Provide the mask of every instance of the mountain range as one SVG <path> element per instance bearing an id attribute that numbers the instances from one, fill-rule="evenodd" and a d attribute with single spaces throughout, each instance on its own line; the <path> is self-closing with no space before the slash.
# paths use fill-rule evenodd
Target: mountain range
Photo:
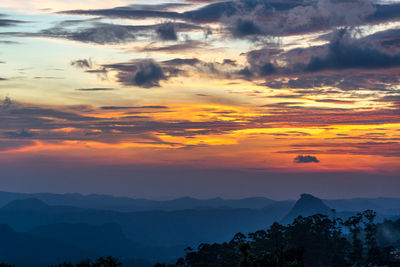
<path id="1" fill-rule="evenodd" d="M 286 203 L 292 203 L 294 206 L 295 200 L 276 201 L 265 197 L 255 197 L 239 199 L 225 199 L 221 198 L 199 199 L 189 197 L 185 197 L 164 201 L 124 197 L 117 197 L 109 195 L 92 194 L 86 195 L 74 193 L 66 194 L 38 193 L 28 194 L 30 193 L 20 193 L 0 191 L 0 207 L 5 205 L 14 200 L 20 199 L 35 198 L 41 200 L 49 205 L 54 205 L 71 206 L 90 209 L 109 210 L 124 212 L 129 212 L 155 210 L 172 211 L 188 209 L 236 208 L 262 209 L 273 204 Z M 383 214 L 400 214 L 400 198 L 382 198 L 362 198 L 340 199 L 321 199 L 327 206 L 338 211 L 358 211 L 368 209 L 372 209 Z"/>
<path id="2" fill-rule="evenodd" d="M 264 229 L 276 221 L 286 224 L 298 216 L 306 216 L 316 214 L 332 215 L 332 209 L 336 209 L 335 216 L 345 218 L 368 208 L 378 210 L 377 220 L 399 218 L 400 199 L 354 199 L 322 200 L 309 194 L 302 194 L 299 200 L 276 201 L 266 198 L 250 198 L 239 200 L 225 200 L 220 198 L 204 200 L 185 198 L 167 201 L 160 201 L 114 197 L 110 196 L 69 194 L 64 195 L 50 194 L 27 194 L 0 192 L 0 203 L 4 204 L 0 211 L 0 261 L 13 263 L 17 266 L 43 266 L 43 258 L 35 255 L 42 255 L 50 245 L 55 244 L 51 248 L 61 252 L 52 254 L 47 259 L 46 265 L 69 260 L 111 255 L 123 258 L 143 258 L 153 262 L 171 260 L 184 254 L 184 249 L 189 246 L 195 247 L 201 243 L 222 242 L 227 241 L 237 232 L 248 232 Z M 8 244 L 13 244 L 13 250 L 9 249 Z"/>
<path id="3" fill-rule="evenodd" d="M 3 206 L 11 201 L 19 199 L 35 198 L 41 200 L 50 205 L 65 205 L 85 208 L 105 210 L 111 210 L 125 212 L 129 212 L 151 210 L 163 210 L 168 211 L 188 209 L 232 208 L 244 208 L 259 209 L 269 205 L 275 202 L 274 200 L 262 197 L 257 197 L 241 199 L 224 199 L 220 198 L 206 199 L 198 199 L 189 197 L 185 197 L 171 200 L 162 201 L 143 199 L 137 199 L 125 197 L 116 197 L 108 195 L 104 195 L 92 194 L 88 195 L 76 194 L 62 194 L 40 193 L 32 194 L 5 192 L 0 192 L 0 206 Z"/>

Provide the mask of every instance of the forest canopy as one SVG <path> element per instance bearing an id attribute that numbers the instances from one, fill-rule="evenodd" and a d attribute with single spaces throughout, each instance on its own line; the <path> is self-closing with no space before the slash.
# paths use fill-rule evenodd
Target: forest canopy
<path id="1" fill-rule="evenodd" d="M 321 266 L 399 266 L 400 262 L 394 246 L 382 241 L 386 239 L 381 233 L 388 224 L 393 226 L 396 222 L 386 221 L 381 224 L 374 224 L 376 213 L 370 209 L 350 217 L 345 220 L 335 217 L 333 209 L 333 216 L 318 214 L 306 217 L 299 216 L 291 224 L 283 225 L 276 222 L 266 230 L 261 230 L 247 234 L 237 233 L 229 242 L 199 245 L 197 249 L 187 248 L 186 256 L 179 259 L 174 265 L 156 264 L 155 267 L 173 266 L 208 267 L 221 266 L 258 267 Z M 381 242 L 376 241 L 378 235 Z"/>

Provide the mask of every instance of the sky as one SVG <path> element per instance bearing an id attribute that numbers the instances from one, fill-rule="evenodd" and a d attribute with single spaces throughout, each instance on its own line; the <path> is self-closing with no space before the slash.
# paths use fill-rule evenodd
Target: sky
<path id="1" fill-rule="evenodd" d="M 1 0 L 0 9 L 0 190 L 21 192 L 92 193 L 159 199 L 191 196 L 200 198 L 265 196 L 277 199 L 294 199 L 304 191 L 324 198 L 352 197 L 400 197 L 400 83 L 400 1 L 354 0 L 235 0 L 226 2 L 215 0 L 103 0 Z"/>

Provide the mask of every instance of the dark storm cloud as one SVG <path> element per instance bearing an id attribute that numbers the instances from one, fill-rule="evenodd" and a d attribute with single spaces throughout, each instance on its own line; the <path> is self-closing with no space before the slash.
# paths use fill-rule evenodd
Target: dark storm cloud
<path id="1" fill-rule="evenodd" d="M 123 8 L 118 8 L 95 10 L 73 10 L 61 12 L 66 14 L 81 15 L 102 16 L 109 17 L 128 18 L 133 19 L 154 18 L 183 19 L 198 22 L 216 22 L 224 15 L 234 14 L 237 10 L 233 2 L 224 2 L 222 3 L 215 3 L 211 4 L 199 9 L 185 12 L 181 13 L 169 11 L 158 10 L 140 9 L 132 8 L 132 6 Z"/>
<path id="2" fill-rule="evenodd" d="M 130 63 L 117 64 L 109 65 L 105 65 L 106 68 L 111 68 L 115 70 L 119 70 L 118 78 L 120 82 L 126 85 L 134 85 L 147 88 L 160 86 L 160 80 L 168 80 L 171 74 L 166 74 L 162 67 L 158 63 L 151 59 L 145 59 L 136 62 Z"/>
<path id="3" fill-rule="evenodd" d="M 244 19 L 238 19 L 232 28 L 230 29 L 233 35 L 234 36 L 239 38 L 248 36 L 260 34 L 262 32 L 259 26 L 254 22 L 250 20 Z"/>
<path id="4" fill-rule="evenodd" d="M 117 77 L 119 82 L 125 85 L 129 86 L 133 85 L 148 88 L 160 86 L 160 81 L 164 80 L 168 80 L 179 75 L 187 75 L 193 72 L 198 73 L 212 77 L 225 78 L 230 78 L 235 76 L 235 68 L 237 69 L 236 64 L 224 62 L 208 62 L 202 61 L 196 58 L 173 58 L 173 59 L 157 62 L 152 59 L 137 59 L 132 61 L 101 65 L 96 67 L 101 69 L 90 69 L 85 71 L 88 72 L 98 73 L 100 70 L 103 74 L 112 71 L 117 71 Z"/>
<path id="5" fill-rule="evenodd" d="M 136 70 L 133 76 L 129 79 L 124 81 L 126 83 L 148 88 L 150 87 L 159 86 L 159 82 L 162 80 L 166 80 L 167 76 L 165 75 L 163 70 L 160 65 L 158 65 L 155 61 L 151 60 L 144 60 L 142 61 L 137 63 L 136 66 Z"/>
<path id="6" fill-rule="evenodd" d="M 356 0 L 352 1 L 332 0 L 315 0 L 317 1 L 312 1 L 307 5 L 302 5 L 291 9 L 286 17 L 285 25 L 283 30 L 289 33 L 308 32 L 326 29 L 330 29 L 330 27 L 345 26 L 357 26 L 363 24 L 366 20 L 368 16 L 373 15 L 377 8 L 371 0 Z"/>
<path id="7" fill-rule="evenodd" d="M 363 41 L 353 39 L 348 36 L 347 31 L 344 29 L 339 31 L 329 45 L 329 50 L 327 55 L 323 57 L 313 57 L 307 65 L 305 69 L 307 71 L 319 71 L 329 69 L 337 69 L 360 68 L 365 69 L 384 68 L 400 66 L 400 54 L 390 54 L 380 50 L 379 48 L 371 46 L 362 42 Z"/>
<path id="8" fill-rule="evenodd" d="M 264 49 L 254 50 L 247 53 L 247 59 L 248 65 L 237 73 L 246 79 L 265 77 L 273 75 L 278 76 L 287 75 L 298 78 L 289 80 L 284 82 L 272 81 L 266 83 L 274 88 L 308 88 L 326 85 L 336 87 L 354 89 L 359 85 L 365 86 L 369 79 L 365 80 L 358 80 L 353 77 L 349 77 L 342 71 L 344 70 L 373 71 L 377 73 L 371 75 L 379 74 L 384 76 L 381 70 L 400 66 L 400 51 L 393 51 L 386 49 L 378 40 L 380 39 L 369 36 L 360 38 L 353 38 L 353 32 L 347 28 L 342 28 L 331 35 L 331 41 L 327 45 L 284 51 L 277 49 Z M 326 71 L 331 70 L 339 73 L 344 77 L 331 75 L 328 78 L 326 74 L 310 76 L 301 76 L 301 75 Z M 391 83 L 397 84 L 397 75 L 388 71 L 386 76 L 391 77 Z M 399 33 L 396 31 L 391 31 L 386 33 L 385 38 L 394 38 L 392 34 Z M 285 62 L 285 64 L 277 64 L 278 61 Z M 360 73 L 352 73 L 353 75 L 360 76 Z"/>
<path id="9" fill-rule="evenodd" d="M 213 3 L 199 9 L 191 11 L 186 12 L 182 14 L 184 18 L 188 19 L 192 21 L 200 22 L 204 23 L 217 22 L 224 16 L 228 17 L 237 14 L 238 10 L 234 2 L 219 2 L 217 3 Z"/>
<path id="10" fill-rule="evenodd" d="M 320 162 L 315 156 L 305 155 L 307 156 L 299 155 L 294 159 L 295 164 L 296 163 L 318 163 Z"/>
<path id="11" fill-rule="evenodd" d="M 171 22 L 155 25 L 121 25 L 96 22 L 98 18 L 90 20 L 79 20 L 65 21 L 52 28 L 40 32 L 36 34 L 17 34 L 17 36 L 41 36 L 66 39 L 97 44 L 115 44 L 129 42 L 141 37 L 152 37 L 149 33 L 155 31 L 159 40 L 166 41 L 174 41 L 178 40 L 177 31 L 188 30 L 195 30 L 205 28 L 207 23 L 220 22 L 225 29 L 233 36 L 237 38 L 254 38 L 270 36 L 279 36 L 297 33 L 305 33 L 323 30 L 328 30 L 338 26 L 356 26 L 375 21 L 390 20 L 400 17 L 390 7 L 396 10 L 400 5 L 394 4 L 386 6 L 375 4 L 368 0 L 345 1 L 329 0 L 315 0 L 304 2 L 278 0 L 274 1 L 258 0 L 254 1 L 245 0 L 212 3 L 197 9 L 180 13 L 168 10 L 182 6 L 182 4 L 148 5 L 135 5 L 110 9 L 96 10 L 73 10 L 62 12 L 69 14 L 137 19 L 138 18 L 160 18 L 185 20 L 192 23 L 175 23 Z M 340 51 L 348 62 L 342 62 L 336 58 L 341 54 L 329 53 L 329 58 L 315 57 L 308 66 L 304 65 L 287 67 L 277 66 L 275 61 L 269 60 L 256 64 L 249 62 L 249 66 L 238 72 L 240 76 L 247 78 L 281 73 L 288 74 L 301 72 L 305 68 L 309 71 L 332 68 L 339 68 L 343 66 L 356 67 L 360 65 L 367 66 L 362 62 L 350 61 L 345 51 Z M 198 41 L 186 41 L 185 43 L 168 46 L 150 46 L 143 48 L 143 51 L 174 51 L 197 48 L 204 44 Z M 397 58 L 383 52 L 374 56 L 376 62 L 370 64 L 370 68 L 380 65 L 396 65 Z M 374 49 L 357 50 L 358 48 L 347 44 L 348 54 L 358 50 L 361 59 L 365 55 L 370 55 Z M 386 42 L 395 42 L 397 40 L 387 40 Z M 226 35 L 227 31 L 222 31 Z"/>
<path id="12" fill-rule="evenodd" d="M 274 56 L 279 54 L 282 50 L 270 49 L 262 49 L 258 50 L 254 50 L 247 53 L 247 58 L 248 66 L 242 69 L 238 73 L 238 75 L 245 77 L 243 78 L 260 77 L 267 76 L 273 74 L 278 73 L 279 69 L 271 60 Z"/>
<path id="13" fill-rule="evenodd" d="M 179 68 L 185 65 L 187 66 L 191 66 L 197 69 L 199 64 L 204 63 L 197 59 L 187 59 L 175 58 L 167 61 L 157 62 L 152 59 L 135 60 L 130 62 L 126 62 L 102 65 L 102 66 L 106 72 L 112 70 L 118 72 L 117 77 L 119 82 L 125 85 L 129 86 L 133 85 L 148 88 L 160 86 L 160 81 L 169 79 L 185 72 L 184 70 Z"/>
<path id="14" fill-rule="evenodd" d="M 277 68 L 271 62 L 267 62 L 259 66 L 258 65 L 257 71 L 260 76 L 265 76 L 276 73 L 277 72 Z"/>
<path id="15" fill-rule="evenodd" d="M 196 22 L 205 23 L 218 22 L 223 17 L 227 17 L 235 15 L 241 12 L 256 10 L 255 9 L 261 6 L 271 11 L 274 9 L 277 10 L 286 10 L 292 7 L 299 5 L 298 3 L 293 3 L 282 1 L 276 1 L 272 2 L 261 0 L 254 1 L 244 0 L 238 1 L 229 1 L 213 3 L 197 9 L 180 13 L 176 12 L 142 9 L 142 10 L 130 7 L 96 10 L 72 10 L 61 12 L 67 14 L 101 16 L 137 19 L 142 18 L 159 18 L 182 19 Z"/>
<path id="16" fill-rule="evenodd" d="M 367 39 L 375 42 L 383 46 L 394 46 L 399 44 L 400 42 L 400 29 L 390 29 L 388 30 L 380 31 L 371 35 L 368 36 Z M 395 47 L 398 48 L 398 47 L 399 46 Z"/>
<path id="17" fill-rule="evenodd" d="M 314 0 L 305 2 L 280 0 L 273 1 L 261 0 L 238 0 L 234 1 L 223 1 L 217 2 L 211 1 L 211 3 L 200 8 L 180 13 L 154 8 L 146 8 L 138 6 L 131 6 L 119 8 L 96 10 L 72 10 L 62 12 L 69 14 L 137 19 L 150 18 L 157 18 L 176 19 L 205 24 L 220 22 L 236 37 L 240 38 L 256 35 L 270 35 L 277 36 L 328 30 L 340 26 L 357 26 L 367 23 L 375 23 L 393 20 L 400 18 L 400 4 L 381 5 L 369 0 L 341 1 L 335 0 Z"/>
<path id="18" fill-rule="evenodd" d="M 400 18 L 400 3 L 398 3 L 394 2 L 394 3 L 380 5 L 376 5 L 376 11 L 368 17 L 368 21 L 371 22 L 383 22 L 387 21 L 396 20 Z"/>
<path id="19" fill-rule="evenodd" d="M 175 24 L 169 23 L 159 25 L 156 29 L 156 32 L 159 39 L 163 41 L 176 41 L 178 38 L 174 25 Z"/>

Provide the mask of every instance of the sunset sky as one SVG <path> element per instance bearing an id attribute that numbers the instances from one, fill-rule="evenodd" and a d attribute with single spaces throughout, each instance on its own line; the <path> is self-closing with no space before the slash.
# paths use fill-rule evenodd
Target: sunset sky
<path id="1" fill-rule="evenodd" d="M 208 0 L 1 0 L 0 9 L 0 190 L 26 192 L 55 192 L 104 193 L 131 197 L 162 198 L 189 196 L 204 198 L 217 196 L 226 197 L 266 196 L 277 199 L 296 198 L 299 193 L 308 192 L 324 197 L 400 196 L 400 23 L 400 1 L 337 0 L 236 0 L 229 2 Z"/>

